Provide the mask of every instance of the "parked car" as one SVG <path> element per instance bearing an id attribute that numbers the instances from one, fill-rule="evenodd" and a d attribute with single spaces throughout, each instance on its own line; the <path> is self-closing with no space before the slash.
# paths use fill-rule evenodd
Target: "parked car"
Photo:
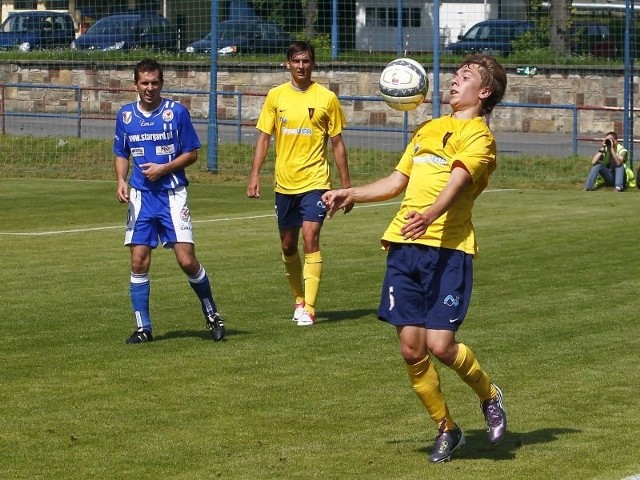
<path id="1" fill-rule="evenodd" d="M 23 11 L 11 13 L 0 27 L 0 50 L 16 49 L 26 52 L 38 49 L 53 48 L 69 48 L 75 37 L 75 30 L 73 21 L 70 14 L 50 11 Z"/>
<path id="2" fill-rule="evenodd" d="M 139 12 L 135 13 L 114 14 L 104 17 L 95 22 L 85 33 L 81 35 L 72 43 L 71 47 L 76 50 L 97 50 L 102 51 L 142 49 L 177 51 L 177 35 L 165 17 L 152 13 Z"/>
<path id="3" fill-rule="evenodd" d="M 284 53 L 292 40 L 292 36 L 275 24 L 258 19 L 249 19 L 245 20 L 229 20 L 220 23 L 218 31 L 218 40 L 217 47 L 219 55 L 229 55 L 245 53 Z M 207 53 L 211 51 L 212 45 L 212 37 L 210 33 L 202 39 L 192 43 L 184 50 L 189 53 Z"/>
<path id="4" fill-rule="evenodd" d="M 571 26 L 571 52 L 575 55 L 589 55 L 594 57 L 609 58 L 614 58 L 618 54 L 616 42 L 611 34 L 608 26 L 600 24 L 576 22 Z"/>
<path id="5" fill-rule="evenodd" d="M 494 19 L 480 22 L 471 27 L 465 34 L 458 37 L 459 41 L 448 45 L 444 48 L 445 53 L 454 54 L 460 54 L 472 52 L 485 53 L 493 55 L 501 55 L 506 56 L 513 52 L 512 42 L 527 32 L 534 29 L 533 22 L 505 19 Z"/>

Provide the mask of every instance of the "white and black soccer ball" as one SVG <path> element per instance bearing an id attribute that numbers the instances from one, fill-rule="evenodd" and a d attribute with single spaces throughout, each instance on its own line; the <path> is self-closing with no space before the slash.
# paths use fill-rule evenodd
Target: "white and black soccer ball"
<path id="1" fill-rule="evenodd" d="M 401 111 L 408 111 L 416 108 L 423 103 L 426 97 L 428 89 L 428 78 L 425 70 L 419 62 L 409 58 L 400 58 L 394 60 L 387 64 L 380 76 L 379 85 L 380 92 L 382 97 L 389 107 Z"/>

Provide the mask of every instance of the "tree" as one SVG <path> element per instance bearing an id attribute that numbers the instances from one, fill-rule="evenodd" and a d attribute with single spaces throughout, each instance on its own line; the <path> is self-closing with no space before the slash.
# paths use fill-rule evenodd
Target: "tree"
<path id="1" fill-rule="evenodd" d="M 310 39 L 314 37 L 316 33 L 316 25 L 318 18 L 318 7 L 317 0 L 302 0 L 304 15 L 304 33 L 305 37 Z"/>
<path id="2" fill-rule="evenodd" d="M 526 51 L 532 48 L 547 48 L 556 54 L 562 56 L 567 56 L 571 54 L 571 50 L 570 46 L 571 42 L 571 0 L 550 0 L 549 5 L 549 10 L 543 7 L 543 0 L 527 0 L 527 10 L 528 18 L 535 23 L 535 30 L 526 33 L 516 41 L 514 45 L 517 51 Z"/>
<path id="3" fill-rule="evenodd" d="M 560 55 L 565 56 L 570 55 L 571 25 L 570 12 L 571 4 L 571 0 L 550 0 L 550 29 L 549 33 L 550 49 Z"/>
<path id="4" fill-rule="evenodd" d="M 296 32 L 301 29 L 303 24 L 301 18 L 302 9 L 300 0 L 253 0 L 250 2 L 259 17 L 268 19 L 273 22 L 278 24 L 283 27 L 286 31 L 292 32 Z"/>

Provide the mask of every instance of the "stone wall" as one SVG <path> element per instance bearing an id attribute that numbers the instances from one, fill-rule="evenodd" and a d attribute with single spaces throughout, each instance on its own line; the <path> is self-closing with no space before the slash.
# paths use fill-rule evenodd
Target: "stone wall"
<path id="1" fill-rule="evenodd" d="M 20 112 L 75 113 L 78 109 L 78 95 L 80 95 L 82 115 L 113 117 L 123 103 L 136 99 L 132 81 L 133 63 L 97 64 L 73 63 L 57 64 L 42 61 L 25 63 L 13 62 L 0 63 L 0 86 L 5 85 L 2 92 L 5 112 Z M 622 131 L 623 72 L 621 68 L 594 68 L 558 67 L 538 68 L 536 76 L 517 76 L 515 66 L 507 66 L 509 86 L 503 102 L 510 104 L 524 104 L 578 106 L 579 135 L 601 134 L 610 130 Z M 351 66 L 336 64 L 320 64 L 314 74 L 315 80 L 333 90 L 341 97 L 348 123 L 352 125 L 402 125 L 403 113 L 392 110 L 380 101 L 371 101 L 367 98 L 376 96 L 381 65 Z M 289 79 L 289 75 L 282 65 L 240 65 L 220 66 L 217 77 L 217 90 L 224 93 L 218 99 L 218 119 L 236 120 L 240 117 L 247 124 L 255 122 L 268 89 Z M 546 133 L 571 133 L 573 128 L 573 112 L 569 109 L 508 106 L 496 108 L 490 119 L 491 127 L 496 131 L 512 131 Z M 188 106 L 194 118 L 208 118 L 209 67 L 174 62 L 165 64 L 165 93 Z M 440 82 L 441 114 L 448 113 L 447 92 L 454 67 L 442 67 Z M 428 103 L 409 114 L 411 124 L 429 119 L 433 111 Z M 639 79 L 636 75 L 633 85 L 636 110 L 640 110 Z M 17 84 L 60 86 L 64 88 L 28 88 L 6 85 Z"/>

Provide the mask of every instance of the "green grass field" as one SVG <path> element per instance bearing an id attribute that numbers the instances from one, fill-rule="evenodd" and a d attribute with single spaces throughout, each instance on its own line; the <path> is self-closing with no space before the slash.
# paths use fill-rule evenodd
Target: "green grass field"
<path id="1" fill-rule="evenodd" d="M 470 312 L 459 334 L 504 391 L 510 426 L 503 444 L 491 449 L 485 441 L 484 423 L 475 394 L 450 370 L 439 368 L 452 413 L 467 435 L 467 443 L 448 464 L 431 465 L 426 461 L 436 429 L 410 388 L 393 330 L 375 318 L 385 259 L 377 241 L 398 205 L 359 205 L 347 216 L 338 215 L 323 227 L 324 273 L 316 327 L 302 329 L 290 322 L 291 300 L 282 270 L 271 195 L 256 201 L 245 198 L 245 185 L 193 183 L 190 193 L 199 257 L 212 276 L 214 293 L 227 323 L 227 340 L 218 344 L 208 339 L 196 298 L 170 252 L 155 251 L 152 267 L 152 308 L 157 342 L 132 347 L 123 342 L 133 329 L 128 295 L 129 251 L 122 246 L 125 207 L 116 202 L 114 181 L 0 179 L 0 252 L 3 275 L 0 309 L 0 479 L 490 479 L 619 479 L 640 474 L 637 434 L 640 429 L 640 359 L 636 294 L 640 287 L 640 265 L 637 260 L 636 193 L 582 192 L 571 190 L 489 190 L 478 199 L 474 217 L 482 253 L 475 263 L 475 290 Z"/>

